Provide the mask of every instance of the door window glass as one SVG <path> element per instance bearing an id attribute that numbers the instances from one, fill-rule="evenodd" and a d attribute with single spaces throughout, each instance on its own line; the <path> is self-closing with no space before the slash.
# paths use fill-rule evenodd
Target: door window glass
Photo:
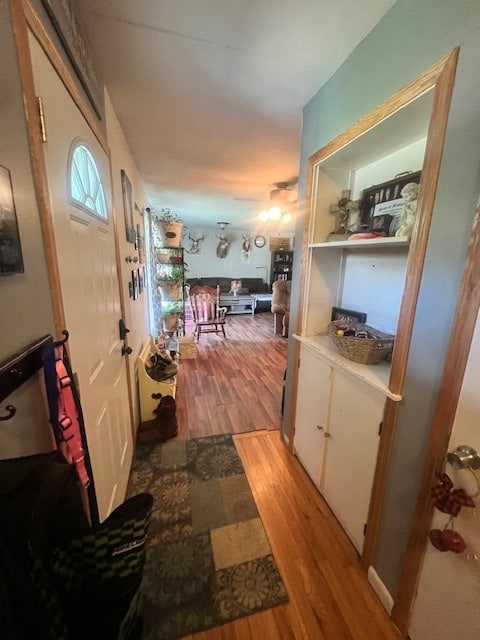
<path id="1" fill-rule="evenodd" d="M 105 196 L 97 165 L 93 156 L 89 149 L 83 143 L 76 143 L 70 155 L 69 180 L 69 187 L 70 197 L 73 204 L 87 210 L 88 212 L 96 214 L 105 219 L 107 218 L 107 210 Z"/>

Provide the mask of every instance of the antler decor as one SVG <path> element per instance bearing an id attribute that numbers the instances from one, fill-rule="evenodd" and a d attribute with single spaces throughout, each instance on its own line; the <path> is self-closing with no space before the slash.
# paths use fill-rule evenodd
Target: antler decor
<path id="1" fill-rule="evenodd" d="M 230 244 L 230 240 L 227 234 L 224 233 L 225 229 L 229 223 L 227 222 L 219 222 L 217 223 L 220 227 L 221 231 L 221 235 L 216 235 L 217 238 L 219 238 L 219 242 L 217 246 L 216 253 L 217 257 L 221 259 L 226 258 L 228 250 Z"/>
<path id="2" fill-rule="evenodd" d="M 200 252 L 200 242 L 204 241 L 204 235 L 202 232 L 202 236 L 198 238 L 193 238 L 189 233 L 188 237 L 191 242 L 191 244 L 190 249 L 185 249 L 186 252 L 190 254 L 199 254 Z"/>

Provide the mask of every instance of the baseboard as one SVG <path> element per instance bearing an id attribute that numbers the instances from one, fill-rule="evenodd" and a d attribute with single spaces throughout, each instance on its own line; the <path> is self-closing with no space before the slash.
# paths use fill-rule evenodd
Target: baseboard
<path id="1" fill-rule="evenodd" d="M 373 588 L 379 599 L 382 604 L 389 614 L 391 614 L 394 605 L 394 601 L 390 593 L 376 572 L 372 565 L 368 570 L 368 580 Z"/>
<path id="2" fill-rule="evenodd" d="M 282 431 L 281 434 L 283 439 L 286 446 L 289 447 L 289 438 L 286 434 L 286 433 Z"/>

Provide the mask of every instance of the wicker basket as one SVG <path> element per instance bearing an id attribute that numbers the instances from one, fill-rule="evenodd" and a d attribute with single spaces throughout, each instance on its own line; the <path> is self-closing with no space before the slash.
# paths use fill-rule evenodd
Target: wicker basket
<path id="1" fill-rule="evenodd" d="M 350 360 L 362 364 L 377 364 L 392 353 L 394 341 L 394 336 L 383 333 L 365 324 L 354 322 L 345 322 L 345 319 L 340 321 L 332 322 L 328 325 L 328 333 L 339 353 Z M 344 328 L 346 325 L 348 329 L 354 329 L 368 332 L 368 336 L 374 336 L 367 338 L 362 338 L 354 336 L 338 336 L 336 332 L 340 328 Z"/>

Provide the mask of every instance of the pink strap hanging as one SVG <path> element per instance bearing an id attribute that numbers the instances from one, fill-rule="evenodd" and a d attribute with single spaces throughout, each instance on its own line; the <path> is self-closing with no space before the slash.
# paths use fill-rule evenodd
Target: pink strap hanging
<path id="1" fill-rule="evenodd" d="M 75 464 L 76 470 L 82 486 L 86 488 L 91 483 L 85 466 L 84 451 L 82 447 L 79 419 L 71 386 L 71 381 L 66 368 L 61 357 L 57 357 L 56 362 L 57 385 L 58 391 L 58 421 L 61 429 L 64 442 L 60 444 L 60 448 L 68 461 Z"/>

